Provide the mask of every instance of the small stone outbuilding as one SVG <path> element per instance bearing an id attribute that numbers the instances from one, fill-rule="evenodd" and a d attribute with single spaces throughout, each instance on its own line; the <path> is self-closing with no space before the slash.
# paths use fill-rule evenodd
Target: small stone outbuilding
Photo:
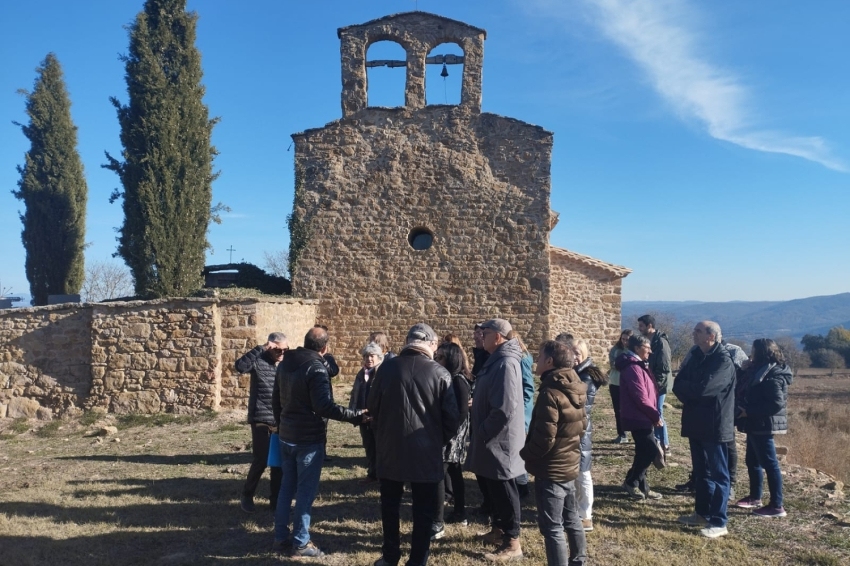
<path id="1" fill-rule="evenodd" d="M 553 134 L 538 126 L 481 111 L 484 30 L 449 18 L 413 11 L 339 29 L 342 71 L 342 118 L 323 127 L 294 134 L 297 182 L 293 216 L 307 245 L 292 248 L 298 262 L 293 277 L 293 295 L 319 300 L 319 321 L 330 326 L 336 354 L 345 373 L 353 375 L 359 362 L 358 351 L 372 330 L 385 330 L 398 350 L 410 325 L 421 320 L 430 323 L 440 333 L 454 332 L 469 342 L 474 323 L 495 316 L 507 318 L 532 346 L 565 330 L 589 338 L 595 357 L 601 357 L 620 331 L 620 283 L 630 270 L 549 245 L 549 234 L 558 218 L 550 209 L 550 171 Z M 404 48 L 406 81 L 404 107 L 369 107 L 366 52 L 372 43 L 388 39 Z M 463 50 L 462 92 L 458 105 L 429 105 L 425 98 L 425 59 L 434 47 L 451 42 Z"/>

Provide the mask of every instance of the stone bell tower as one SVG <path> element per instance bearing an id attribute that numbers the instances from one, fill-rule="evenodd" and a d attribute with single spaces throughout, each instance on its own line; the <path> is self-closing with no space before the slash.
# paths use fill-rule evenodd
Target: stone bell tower
<path id="1" fill-rule="evenodd" d="M 293 215 L 305 243 L 297 249 L 292 292 L 297 296 L 321 300 L 318 319 L 331 329 L 334 350 L 346 375 L 357 370 L 359 351 L 373 330 L 385 331 L 398 352 L 409 327 L 420 320 L 431 324 L 440 335 L 453 331 L 467 343 L 474 323 L 495 316 L 509 319 L 530 345 L 550 337 L 551 275 L 549 232 L 555 221 L 549 205 L 552 132 L 518 120 L 481 112 L 484 30 L 433 14 L 411 11 L 340 29 L 342 79 L 342 118 L 319 128 L 294 134 L 297 183 Z M 379 62 L 366 61 L 369 45 L 386 40 L 398 43 L 406 53 L 404 61 L 380 62 L 406 69 L 404 106 L 389 108 L 368 106 L 367 68 Z M 425 97 L 426 61 L 433 47 L 449 42 L 462 48 L 463 73 L 459 105 L 428 105 Z"/>

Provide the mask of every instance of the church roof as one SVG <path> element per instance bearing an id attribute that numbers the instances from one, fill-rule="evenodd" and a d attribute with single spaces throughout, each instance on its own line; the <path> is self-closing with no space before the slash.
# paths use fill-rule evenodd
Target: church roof
<path id="1" fill-rule="evenodd" d="M 412 17 L 423 18 L 423 17 L 435 20 L 441 20 L 445 22 L 462 26 L 473 32 L 483 34 L 486 40 L 486 30 L 473 26 L 461 21 L 422 11 L 412 11 L 388 15 L 383 17 L 360 24 L 345 26 L 338 29 L 338 37 L 342 37 L 342 33 L 350 29 L 369 27 L 379 23 L 389 22 L 395 20 L 403 20 Z"/>
<path id="2" fill-rule="evenodd" d="M 620 278 L 625 277 L 633 271 L 623 266 L 608 263 L 598 259 L 561 248 L 549 245 L 550 253 L 554 254 L 571 261 L 592 267 L 597 268 Z"/>

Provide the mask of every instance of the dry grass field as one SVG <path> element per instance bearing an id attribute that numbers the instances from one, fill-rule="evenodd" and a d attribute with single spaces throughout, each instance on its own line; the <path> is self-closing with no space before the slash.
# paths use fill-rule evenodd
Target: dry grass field
<path id="1" fill-rule="evenodd" d="M 41 428 L 37 422 L 1 421 L 0 439 L 0 565 L 94 565 L 299 564 L 311 561 L 280 558 L 271 553 L 273 517 L 264 507 L 269 483 L 264 479 L 258 494 L 258 512 L 249 516 L 239 509 L 238 498 L 250 460 L 249 432 L 242 412 L 193 417 L 109 418 L 100 424 L 116 424 L 120 432 L 101 441 L 84 435 L 94 424 L 94 417 L 51 423 Z M 692 498 L 675 493 L 673 486 L 687 478 L 688 456 L 683 439 L 672 433 L 672 465 L 664 471 L 650 471 L 650 481 L 665 499 L 649 503 L 629 502 L 619 488 L 631 460 L 632 446 L 607 443 L 614 436 L 609 394 L 605 388 L 598 394 L 595 412 L 595 530 L 588 535 L 590 555 L 593 563 L 625 565 L 802 564 L 835 565 L 850 563 L 850 530 L 838 517 L 850 514 L 850 506 L 843 500 L 827 500 L 827 492 L 820 487 L 830 479 L 797 466 L 787 465 L 786 519 L 760 519 L 730 508 L 729 537 L 705 540 L 676 522 L 677 516 L 692 512 Z M 365 474 L 363 453 L 356 428 L 331 422 L 329 453 L 334 459 L 326 465 L 311 528 L 315 542 L 329 554 L 317 563 L 340 566 L 370 565 L 379 557 L 381 540 L 377 489 L 356 483 Z M 433 544 L 430 564 L 452 566 L 482 564 L 482 546 L 473 535 L 486 527 L 478 521 L 465 528 L 448 526 L 447 537 Z M 545 564 L 545 551 L 536 527 L 533 497 L 524 502 L 522 543 L 529 565 Z M 471 508 L 481 503 L 473 477 L 466 478 Z M 793 385 L 792 395 L 816 391 L 802 379 Z M 668 419 L 677 434 L 679 412 L 668 408 Z M 801 420 L 795 414 L 805 408 L 794 403 L 792 428 Z M 740 477 L 746 478 L 742 457 Z M 846 440 L 839 453 L 847 455 Z M 409 503 L 403 514 L 410 518 Z"/>
<path id="2" fill-rule="evenodd" d="M 789 418 L 789 433 L 785 438 L 777 437 L 778 444 L 787 444 L 791 449 L 788 457 L 790 462 L 828 472 L 844 482 L 850 485 L 850 373 L 824 376 L 810 376 L 803 375 L 796 378 L 790 389 L 788 406 Z"/>

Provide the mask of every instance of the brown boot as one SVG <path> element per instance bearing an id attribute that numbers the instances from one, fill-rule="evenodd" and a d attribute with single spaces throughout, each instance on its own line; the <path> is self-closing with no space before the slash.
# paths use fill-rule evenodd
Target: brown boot
<path id="1" fill-rule="evenodd" d="M 495 552 L 485 554 L 484 558 L 490 561 L 497 562 L 506 562 L 520 560 L 524 559 L 519 539 L 517 538 L 512 538 L 504 541 L 500 547 Z"/>
<path id="2" fill-rule="evenodd" d="M 490 545 L 501 545 L 503 540 L 504 534 L 503 530 L 495 526 L 489 531 L 477 533 L 478 538 L 485 544 Z"/>

